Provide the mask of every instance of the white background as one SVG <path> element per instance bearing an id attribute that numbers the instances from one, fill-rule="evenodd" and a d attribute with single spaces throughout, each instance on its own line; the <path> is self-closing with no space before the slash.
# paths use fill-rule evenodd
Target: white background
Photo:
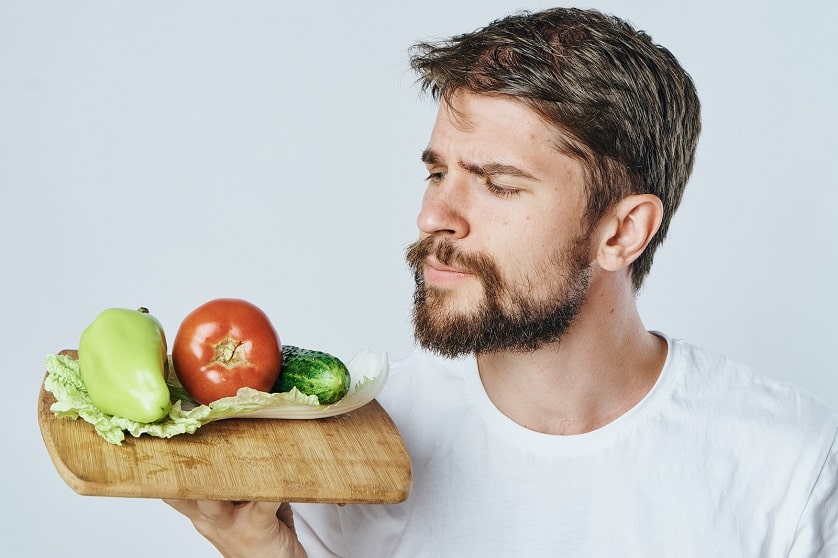
<path id="1" fill-rule="evenodd" d="M 213 555 L 213 550 L 182 517 L 159 501 L 78 496 L 60 480 L 43 446 L 35 418 L 45 354 L 77 346 L 79 333 L 103 308 L 148 306 L 173 337 L 181 318 L 211 297 L 234 296 L 252 300 L 271 316 L 284 342 L 320 348 L 346 358 L 362 347 L 387 350 L 395 360 L 413 349 L 408 316 L 412 283 L 401 256 L 413 237 L 424 175 L 419 156 L 430 129 L 434 106 L 420 97 L 406 64 L 408 47 L 416 40 L 437 38 L 473 29 L 519 8 L 547 7 L 545 2 L 428 0 L 406 4 L 373 0 L 288 2 L 1 0 L 0 5 L 0 263 L 3 371 L 1 480 L 6 519 L 0 522 L 0 539 L 8 556 L 123 557 Z M 703 102 L 704 128 L 694 177 L 640 301 L 647 325 L 733 356 L 774 377 L 797 383 L 838 406 L 835 235 L 838 68 L 834 2 L 609 0 L 595 6 L 631 20 L 676 54 L 696 81 Z"/>

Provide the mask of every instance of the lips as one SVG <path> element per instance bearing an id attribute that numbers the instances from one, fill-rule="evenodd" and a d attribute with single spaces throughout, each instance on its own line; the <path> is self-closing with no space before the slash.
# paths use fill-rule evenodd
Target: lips
<path id="1" fill-rule="evenodd" d="M 430 268 L 436 271 L 441 272 L 449 273 L 470 274 L 470 272 L 464 269 L 455 267 L 441 263 L 435 256 L 431 255 L 426 258 L 424 263 L 426 268 Z"/>
<path id="2" fill-rule="evenodd" d="M 471 277 L 472 273 L 461 268 L 443 264 L 435 256 L 428 256 L 424 261 L 423 271 L 426 283 L 432 284 L 440 286 L 445 285 L 449 285 L 467 278 Z"/>
<path id="3" fill-rule="evenodd" d="M 464 281 L 472 280 L 476 278 L 484 282 L 488 279 L 487 274 L 493 278 L 497 275 L 490 261 L 485 256 L 471 255 L 459 251 L 455 244 L 448 239 L 428 236 L 409 246 L 406 253 L 406 259 L 417 279 L 417 284 L 422 283 L 439 287 L 454 287 Z"/>

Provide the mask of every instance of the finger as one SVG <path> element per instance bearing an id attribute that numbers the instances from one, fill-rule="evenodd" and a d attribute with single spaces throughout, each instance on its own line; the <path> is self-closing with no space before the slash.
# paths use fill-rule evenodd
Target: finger
<path id="1" fill-rule="evenodd" d="M 198 514 L 204 518 L 215 523 L 230 521 L 236 504 L 228 501 L 218 500 L 197 500 L 195 503 Z"/>
<path id="2" fill-rule="evenodd" d="M 251 501 L 253 502 L 240 503 L 236 508 L 236 513 L 250 524 L 259 528 L 265 528 L 274 526 L 276 522 L 278 509 L 282 506 L 280 502 L 260 501 Z"/>
<path id="3" fill-rule="evenodd" d="M 277 513 L 278 509 L 282 506 L 282 502 L 258 501 L 254 501 L 252 504 L 252 513 L 260 517 L 273 518 Z"/>
<path id="4" fill-rule="evenodd" d="M 291 507 L 289 503 L 285 502 L 279 508 L 276 512 L 276 518 L 293 532 L 296 534 L 294 523 L 293 513 Z"/>

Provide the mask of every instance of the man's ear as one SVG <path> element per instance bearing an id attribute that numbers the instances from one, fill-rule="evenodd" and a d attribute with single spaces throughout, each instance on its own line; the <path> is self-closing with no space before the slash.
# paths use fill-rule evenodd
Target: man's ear
<path id="1" fill-rule="evenodd" d="M 615 271 L 626 268 L 641 254 L 660 227 L 663 211 L 661 199 L 652 194 L 635 194 L 622 199 L 601 221 L 599 227 L 599 246 L 596 260 L 600 267 L 609 271 Z"/>

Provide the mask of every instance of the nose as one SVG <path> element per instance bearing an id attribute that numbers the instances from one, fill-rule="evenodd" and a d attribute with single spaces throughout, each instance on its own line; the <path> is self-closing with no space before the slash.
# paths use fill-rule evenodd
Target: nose
<path id="1" fill-rule="evenodd" d="M 417 218 L 417 225 L 420 231 L 426 235 L 440 235 L 457 239 L 467 236 L 469 232 L 469 223 L 466 217 L 466 210 L 468 206 L 467 193 L 464 185 L 456 183 L 453 176 L 449 173 L 445 178 L 437 182 L 430 182 L 424 194 L 421 209 Z"/>

